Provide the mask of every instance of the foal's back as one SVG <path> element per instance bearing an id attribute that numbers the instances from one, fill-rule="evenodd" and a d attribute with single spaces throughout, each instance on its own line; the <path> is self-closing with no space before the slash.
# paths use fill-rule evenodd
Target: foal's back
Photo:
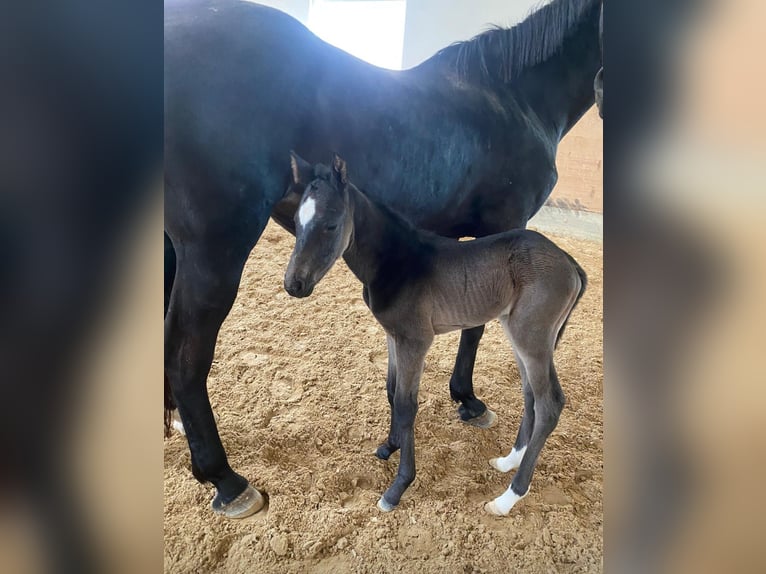
<path id="1" fill-rule="evenodd" d="M 545 236 L 530 230 L 514 230 L 466 242 L 439 241 L 434 256 L 430 288 L 433 305 L 432 323 L 436 334 L 482 325 L 498 317 L 511 314 L 522 293 L 528 295 L 525 299 L 544 307 L 553 305 L 558 313 L 559 303 L 568 301 L 580 288 L 576 264 L 570 256 Z"/>

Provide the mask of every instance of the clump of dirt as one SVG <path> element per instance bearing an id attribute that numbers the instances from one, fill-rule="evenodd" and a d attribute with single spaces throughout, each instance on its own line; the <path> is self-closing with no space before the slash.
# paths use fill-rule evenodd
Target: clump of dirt
<path id="1" fill-rule="evenodd" d="M 482 505 L 507 489 L 513 473 L 501 474 L 488 465 L 489 458 L 509 453 L 521 418 L 523 399 L 513 353 L 497 321 L 489 324 L 479 350 L 475 372 L 475 393 L 498 413 L 499 425 L 485 431 L 460 423 L 447 385 L 458 346 L 459 332 L 438 337 L 428 356 L 420 392 L 416 432 L 417 478 L 395 511 L 383 514 L 374 506 L 397 472 L 398 453 L 385 462 L 372 456 L 377 445 L 386 435 L 390 416 L 385 390 L 386 356 L 385 335 L 363 303 L 360 285 L 341 261 L 306 300 L 291 299 L 284 291 L 281 280 L 295 239 L 272 222 L 249 259 L 235 305 L 221 331 L 208 384 L 212 403 L 231 465 L 269 496 L 268 509 L 240 522 L 217 517 L 208 509 L 213 487 L 198 484 L 191 475 L 188 445 L 178 432 L 165 442 L 165 572 L 285 573 L 402 572 L 600 572 L 602 568 L 603 397 L 602 358 L 602 244 L 553 236 L 554 241 L 572 254 L 589 274 L 589 287 L 571 319 L 554 358 L 567 403 L 559 423 L 542 452 L 529 494 L 505 519 L 485 515 Z"/>

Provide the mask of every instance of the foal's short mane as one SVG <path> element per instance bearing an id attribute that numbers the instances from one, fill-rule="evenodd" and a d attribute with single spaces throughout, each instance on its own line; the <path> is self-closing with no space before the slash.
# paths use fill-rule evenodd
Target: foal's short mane
<path id="1" fill-rule="evenodd" d="M 389 216 L 391 220 L 395 221 L 405 232 L 427 238 L 434 238 L 441 237 L 435 233 L 425 229 L 416 226 L 411 221 L 389 206 L 383 203 L 378 201 L 354 184 L 349 181 L 349 188 L 354 190 L 362 196 L 379 210 Z"/>
<path id="2" fill-rule="evenodd" d="M 523 70 L 546 60 L 558 51 L 566 38 L 588 10 L 599 4 L 601 0 L 553 0 L 553 2 L 532 11 L 526 19 L 511 28 L 495 26 L 469 40 L 455 43 L 437 52 L 431 60 L 452 64 L 459 79 L 478 81 L 485 84 L 495 82 L 508 82 L 520 74 Z"/>

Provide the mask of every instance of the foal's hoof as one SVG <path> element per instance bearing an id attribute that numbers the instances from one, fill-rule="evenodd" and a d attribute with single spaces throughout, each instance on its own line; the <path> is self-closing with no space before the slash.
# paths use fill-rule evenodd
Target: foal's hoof
<path id="1" fill-rule="evenodd" d="M 529 488 L 524 495 L 517 495 L 509 486 L 509 489 L 502 495 L 485 504 L 484 509 L 487 513 L 496 516 L 507 516 L 515 505 L 517 503 L 522 499 L 526 497 L 529 492 Z"/>
<path id="2" fill-rule="evenodd" d="M 392 505 L 386 501 L 384 497 L 381 497 L 377 503 L 377 507 L 383 512 L 389 512 L 396 508 L 396 505 Z"/>
<path id="3" fill-rule="evenodd" d="M 465 420 L 464 421 L 461 417 L 461 421 L 465 423 L 479 428 L 486 429 L 493 427 L 497 424 L 497 415 L 491 410 L 488 407 L 483 414 L 477 417 Z"/>
<path id="4" fill-rule="evenodd" d="M 212 503 L 212 508 L 215 513 L 233 519 L 240 519 L 245 518 L 254 514 L 263 508 L 265 504 L 265 500 L 259 491 L 250 485 L 248 485 L 243 493 L 229 503 L 225 504 L 220 503 L 217 494 Z"/>
<path id="5" fill-rule="evenodd" d="M 489 460 L 489 465 L 501 472 L 505 473 L 518 468 L 523 460 L 526 450 L 526 446 L 520 449 L 513 448 L 510 454 L 506 457 L 493 458 Z"/>
<path id="6" fill-rule="evenodd" d="M 508 512 L 503 513 L 498 509 L 496 504 L 494 500 L 489 502 L 484 505 L 484 509 L 488 514 L 498 516 L 507 516 Z"/>

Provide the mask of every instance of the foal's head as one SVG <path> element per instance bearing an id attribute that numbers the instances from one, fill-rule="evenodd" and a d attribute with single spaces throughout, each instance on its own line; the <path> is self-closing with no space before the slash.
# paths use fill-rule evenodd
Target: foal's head
<path id="1" fill-rule="evenodd" d="M 335 153 L 330 167 L 322 164 L 310 165 L 291 151 L 291 162 L 293 182 L 304 189 L 295 217 L 296 243 L 286 271 L 284 286 L 287 292 L 293 297 L 305 297 L 310 295 L 317 284 L 343 254 L 350 243 L 353 226 L 352 212 L 349 208 L 349 196 L 345 162 Z"/>

